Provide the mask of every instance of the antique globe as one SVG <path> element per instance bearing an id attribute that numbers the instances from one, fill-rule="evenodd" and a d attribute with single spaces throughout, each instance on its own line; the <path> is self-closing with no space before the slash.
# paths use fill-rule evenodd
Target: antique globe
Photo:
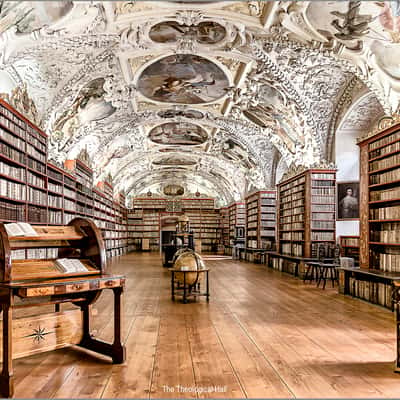
<path id="1" fill-rule="evenodd" d="M 200 282 L 202 278 L 203 274 L 198 272 L 205 269 L 205 265 L 203 260 L 199 254 L 190 249 L 181 249 L 177 251 L 174 257 L 174 261 L 173 268 L 176 270 L 182 270 L 191 271 L 185 273 L 175 272 L 175 280 L 182 284 L 186 283 L 186 285 L 192 286 Z M 183 276 L 186 275 L 186 277 Z"/>

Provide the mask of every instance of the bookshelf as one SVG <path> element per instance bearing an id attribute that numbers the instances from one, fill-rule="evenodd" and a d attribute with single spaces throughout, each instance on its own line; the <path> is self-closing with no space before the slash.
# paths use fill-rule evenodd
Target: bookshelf
<path id="1" fill-rule="evenodd" d="M 340 255 L 343 257 L 348 257 L 353 258 L 356 265 L 360 264 L 359 263 L 359 247 L 360 249 L 359 242 L 359 236 L 352 236 L 348 235 L 344 236 L 344 235 L 339 237 L 340 251 Z"/>
<path id="2" fill-rule="evenodd" d="M 229 234 L 230 236 L 229 217 L 229 209 L 228 207 L 224 207 L 220 209 L 220 216 L 221 236 L 222 242 L 224 246 L 228 246 L 230 245 L 230 241 Z"/>
<path id="3" fill-rule="evenodd" d="M 394 283 L 400 281 L 400 237 L 398 233 L 400 225 L 400 124 L 396 123 L 371 134 L 358 142 L 360 149 L 360 249 L 360 269 L 354 271 L 344 268 L 340 269 L 339 289 L 341 293 L 351 295 L 393 309 L 391 297 Z"/>
<path id="4" fill-rule="evenodd" d="M 238 230 L 243 235 L 239 235 L 243 238 L 245 237 L 246 219 L 246 206 L 244 202 L 234 202 L 228 206 L 229 214 L 229 239 L 230 245 L 233 245 L 235 241 L 238 237 Z"/>
<path id="5" fill-rule="evenodd" d="M 124 197 L 119 195 L 118 199 L 113 201 L 113 189 L 110 183 L 99 183 L 95 189 L 93 185 L 93 171 L 89 166 L 90 162 L 86 152 L 82 152 L 76 160 L 67 160 L 64 165 L 57 165 L 47 160 L 47 135 L 4 101 L 0 99 L 0 219 L 4 222 L 26 221 L 32 224 L 65 225 L 77 216 L 91 218 L 99 226 L 106 241 L 107 257 L 124 254 L 128 249 L 127 214 Z"/>
<path id="6" fill-rule="evenodd" d="M 276 190 L 264 190 L 253 193 L 246 197 L 246 218 L 247 223 L 246 236 L 246 249 L 263 249 L 272 250 L 274 246 L 275 242 L 276 212 Z"/>
<path id="7" fill-rule="evenodd" d="M 335 229 L 336 169 L 315 168 L 302 171 L 288 178 L 278 184 L 278 233 L 277 237 L 278 245 L 278 252 L 283 255 L 308 258 L 317 256 L 317 248 L 320 243 L 335 243 Z"/>

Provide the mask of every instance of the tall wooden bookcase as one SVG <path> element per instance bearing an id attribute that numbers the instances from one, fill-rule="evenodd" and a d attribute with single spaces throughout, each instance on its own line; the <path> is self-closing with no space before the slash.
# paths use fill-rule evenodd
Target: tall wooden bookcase
<path id="1" fill-rule="evenodd" d="M 246 219 L 246 206 L 244 202 L 234 202 L 228 206 L 229 214 L 229 237 L 230 245 L 233 245 L 235 240 L 237 239 L 238 230 L 243 229 L 243 237 L 242 235 L 243 241 L 245 237 Z"/>
<path id="2" fill-rule="evenodd" d="M 372 136 L 359 142 L 360 150 L 360 247 L 360 267 L 389 272 L 400 273 L 400 148 L 400 123 L 381 131 Z"/>
<path id="3" fill-rule="evenodd" d="M 245 200 L 246 204 L 246 222 L 247 226 L 246 233 L 246 248 L 251 249 L 273 249 L 275 241 L 276 215 L 276 190 L 262 190 L 248 195 Z"/>
<path id="4" fill-rule="evenodd" d="M 336 169 L 316 168 L 302 171 L 278 183 L 278 233 L 277 237 L 279 254 L 298 257 L 316 257 L 318 244 L 323 242 L 335 244 L 335 229 Z"/>

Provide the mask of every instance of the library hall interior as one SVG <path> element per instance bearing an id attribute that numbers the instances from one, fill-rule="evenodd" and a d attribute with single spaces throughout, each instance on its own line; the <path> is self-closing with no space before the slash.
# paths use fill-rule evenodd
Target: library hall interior
<path id="1" fill-rule="evenodd" d="M 400 1 L 254 1 L 226 0 L 40 1 L 0 0 L 0 398 L 67 399 L 197 399 L 201 398 L 276 399 L 400 399 Z"/>

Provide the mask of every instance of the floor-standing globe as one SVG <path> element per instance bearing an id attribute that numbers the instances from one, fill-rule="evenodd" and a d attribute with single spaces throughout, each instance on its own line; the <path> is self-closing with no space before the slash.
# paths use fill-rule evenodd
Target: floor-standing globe
<path id="1" fill-rule="evenodd" d="M 174 264 L 173 268 L 176 270 L 182 270 L 191 271 L 185 273 L 186 276 L 184 277 L 184 273 L 176 272 L 175 277 L 176 280 L 183 285 L 185 280 L 186 285 L 192 286 L 200 282 L 203 274 L 198 272 L 205 269 L 205 265 L 203 260 L 199 254 L 190 249 L 181 249 L 177 255 Z"/>

